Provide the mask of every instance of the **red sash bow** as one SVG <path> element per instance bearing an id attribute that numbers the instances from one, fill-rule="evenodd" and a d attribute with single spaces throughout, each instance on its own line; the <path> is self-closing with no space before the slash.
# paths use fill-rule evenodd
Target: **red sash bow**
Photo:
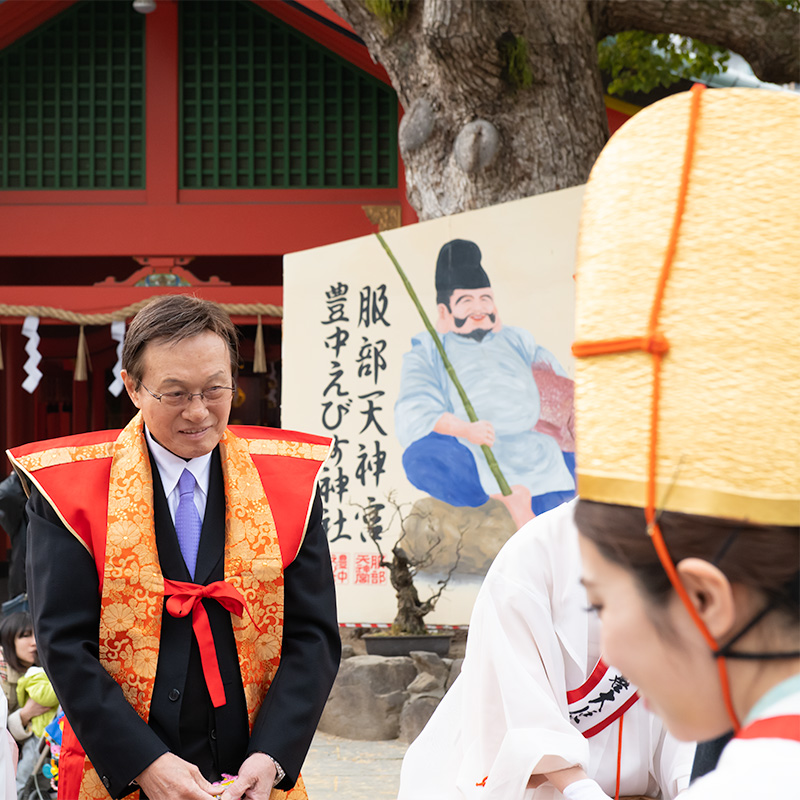
<path id="1" fill-rule="evenodd" d="M 242 596 L 235 588 L 225 581 L 218 581 L 205 585 L 175 581 L 164 579 L 164 595 L 169 597 L 166 603 L 167 611 L 174 617 L 186 617 L 191 612 L 193 629 L 198 643 L 204 675 L 211 700 L 215 708 L 225 705 L 226 699 L 208 615 L 201 601 L 205 598 L 214 599 L 226 609 L 239 617 L 246 610 L 257 630 L 259 630 Z"/>

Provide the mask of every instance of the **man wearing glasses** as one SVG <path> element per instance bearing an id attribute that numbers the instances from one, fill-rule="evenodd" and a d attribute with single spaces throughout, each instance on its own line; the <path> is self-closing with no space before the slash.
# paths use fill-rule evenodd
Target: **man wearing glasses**
<path id="1" fill-rule="evenodd" d="M 59 770 L 59 795 L 84 800 L 135 794 L 152 800 L 209 800 L 213 797 L 267 800 L 274 786 L 301 800 L 307 797 L 299 773 L 337 669 L 340 653 L 333 581 L 316 482 L 331 441 L 302 433 L 238 426 L 227 428 L 239 358 L 237 333 L 228 315 L 214 303 L 179 294 L 154 300 L 134 317 L 124 342 L 122 380 L 138 413 L 124 430 L 92 433 L 20 447 L 10 452 L 11 461 L 32 488 L 29 504 L 29 591 L 40 656 L 68 718 Z M 237 782 L 224 788 L 212 785 L 225 774 L 238 774 Z"/>

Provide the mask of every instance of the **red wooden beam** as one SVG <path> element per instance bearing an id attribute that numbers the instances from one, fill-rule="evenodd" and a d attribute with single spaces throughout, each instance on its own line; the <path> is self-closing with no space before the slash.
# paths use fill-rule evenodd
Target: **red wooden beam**
<path id="1" fill-rule="evenodd" d="M 25 378 L 23 366 L 26 357 L 24 349 L 25 340 L 22 336 L 20 325 L 4 329 L 4 346 L 5 368 L 0 375 L 0 379 L 4 378 L 5 422 L 4 438 L 6 447 L 11 447 L 24 441 L 24 436 L 21 432 L 32 426 L 33 404 L 24 400 L 21 384 Z"/>
<path id="2" fill-rule="evenodd" d="M 251 255 L 282 254 L 368 234 L 376 230 L 363 213 L 362 205 L 400 205 L 403 225 L 417 220 L 406 198 L 402 162 L 399 166 L 399 187 L 391 189 L 255 190 L 179 190 L 178 7 L 176 0 L 158 0 L 157 10 L 146 17 L 146 188 L 142 190 L 102 191 L 12 191 L 0 192 L 0 256 L 98 256 Z M 388 82 L 384 69 L 373 64 L 365 47 L 350 36 L 349 27 L 319 0 L 303 0 L 303 4 L 334 25 L 330 26 L 304 13 L 298 0 L 252 0 L 361 68 Z M 55 13 L 72 3 L 52 0 L 0 0 L 0 22 L 6 6 L 12 6 L 21 20 L 24 7 L 43 6 Z"/>
<path id="3" fill-rule="evenodd" d="M 178 102 L 179 86 L 178 4 L 169 0 L 159 0 L 156 11 L 146 16 L 146 61 L 145 65 L 146 89 L 146 195 L 148 205 L 171 205 L 178 202 L 179 114 Z"/>
<path id="4" fill-rule="evenodd" d="M 297 6 L 301 6 L 319 16 L 350 33 L 355 34 L 354 30 L 346 20 L 334 12 L 324 0 L 292 0 L 291 4 Z M 281 2 L 286 2 L 286 0 L 281 0 Z"/>
<path id="5" fill-rule="evenodd" d="M 6 190 L 0 191 L 0 216 L 3 206 L 20 206 L 43 205 L 54 206 L 69 205 L 104 204 L 120 205 L 143 204 L 147 202 L 147 194 L 145 190 L 120 190 Z"/>
<path id="6" fill-rule="evenodd" d="M 4 0 L 0 5 L 0 50 L 1 50 L 42 25 L 50 19 L 73 5 L 77 0 L 22 0 Z"/>
<path id="7" fill-rule="evenodd" d="M 6 206 L 0 209 L 0 256 L 125 256 L 200 255 L 223 256 L 282 254 L 324 245 L 375 232 L 377 228 L 365 216 L 361 205 L 396 204 L 397 192 L 362 194 L 357 204 L 328 202 L 310 203 L 245 204 L 203 203 L 166 206 L 130 205 Z"/>

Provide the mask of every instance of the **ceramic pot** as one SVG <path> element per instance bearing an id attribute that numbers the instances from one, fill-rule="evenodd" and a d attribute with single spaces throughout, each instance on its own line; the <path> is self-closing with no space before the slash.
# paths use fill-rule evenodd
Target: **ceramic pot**
<path id="1" fill-rule="evenodd" d="M 362 637 L 366 647 L 367 654 L 386 656 L 408 656 L 410 652 L 419 650 L 433 652 L 442 657 L 446 657 L 449 652 L 452 636 L 445 634 L 411 635 L 399 635 L 367 634 Z"/>

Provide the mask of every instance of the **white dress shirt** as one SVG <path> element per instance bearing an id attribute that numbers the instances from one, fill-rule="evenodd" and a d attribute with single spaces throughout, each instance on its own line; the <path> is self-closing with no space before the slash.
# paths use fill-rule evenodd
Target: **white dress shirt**
<path id="1" fill-rule="evenodd" d="M 159 444 L 152 436 L 145 425 L 145 436 L 157 466 L 167 500 L 171 516 L 174 524 L 180 497 L 178 485 L 180 477 L 184 470 L 189 470 L 195 478 L 196 482 L 194 490 L 194 502 L 202 521 L 203 520 L 207 501 L 210 477 L 210 467 L 211 453 L 188 460 L 179 457 Z"/>

